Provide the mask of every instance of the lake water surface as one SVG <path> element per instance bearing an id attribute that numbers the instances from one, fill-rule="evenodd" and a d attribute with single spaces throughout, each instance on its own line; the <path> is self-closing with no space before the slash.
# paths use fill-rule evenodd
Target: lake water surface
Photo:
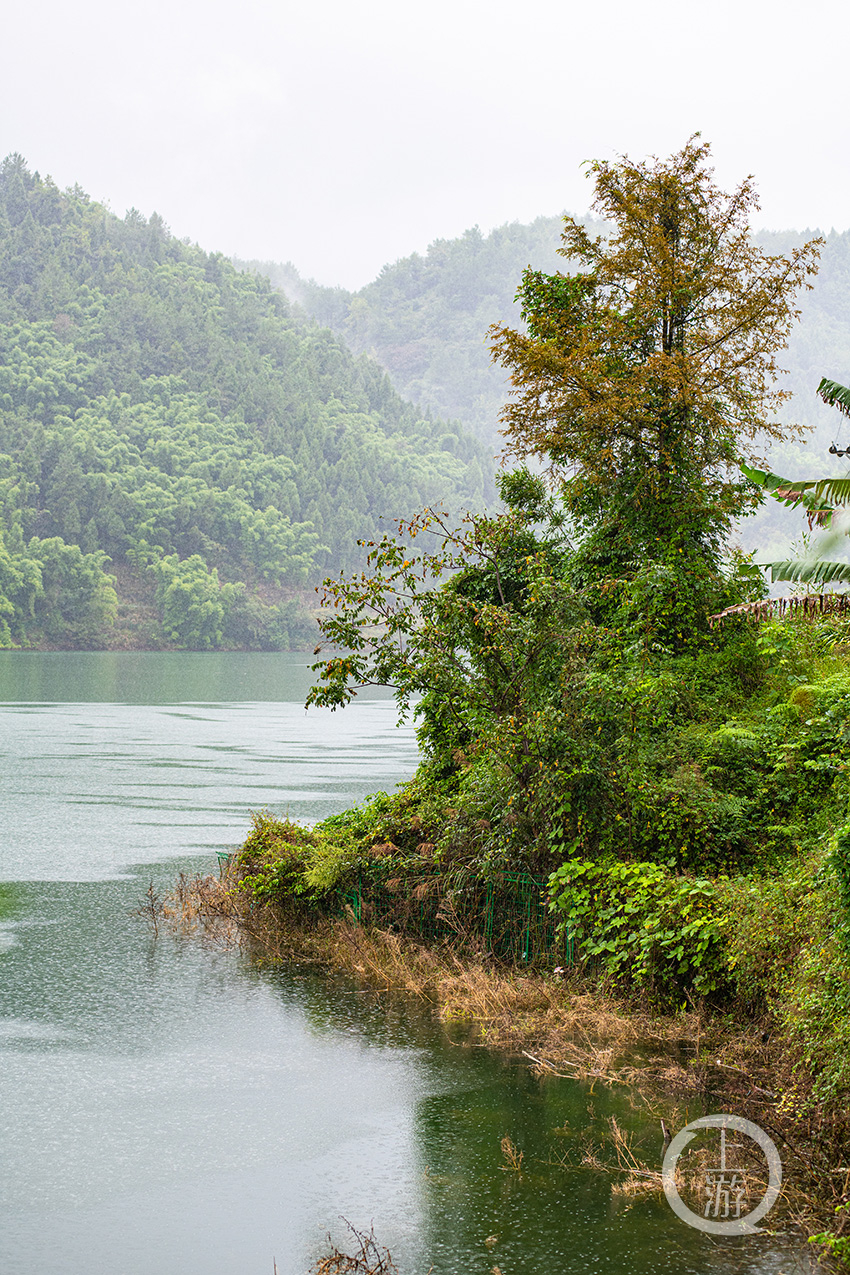
<path id="1" fill-rule="evenodd" d="M 794 1275 L 810 1269 L 806 1253 L 770 1236 L 717 1241 L 686 1228 L 660 1200 L 618 1201 L 603 1174 L 565 1168 L 584 1136 L 603 1137 L 612 1113 L 632 1130 L 648 1161 L 659 1154 L 657 1125 L 625 1095 L 560 1079 L 537 1081 L 523 1060 L 498 1057 L 440 1029 L 426 1008 L 403 997 L 363 993 L 348 981 L 300 969 L 258 970 L 237 954 L 168 933 L 156 939 L 132 912 L 150 880 L 167 889 L 178 870 L 214 870 L 215 854 L 244 838 L 251 810 L 266 808 L 311 822 L 410 776 L 418 755 L 411 726 L 397 727 L 393 702 L 375 692 L 338 714 L 302 709 L 310 675 L 306 656 L 136 653 L 3 653 L 0 659 L 0 935 L 0 1273 L 14 1275 L 268 1275 L 304 1275 L 329 1230 L 344 1243 L 346 1218 L 390 1247 L 402 1274 L 604 1275 L 721 1275 Z M 507 1133 L 524 1153 L 522 1176 L 504 1171 L 500 1143 Z"/>

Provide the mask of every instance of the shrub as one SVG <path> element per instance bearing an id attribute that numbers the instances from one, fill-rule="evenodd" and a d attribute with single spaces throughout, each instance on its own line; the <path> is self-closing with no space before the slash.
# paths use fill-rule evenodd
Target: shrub
<path id="1" fill-rule="evenodd" d="M 629 863 L 572 859 L 561 865 L 550 877 L 551 905 L 559 913 L 580 957 L 596 961 L 618 982 L 628 981 L 669 1000 L 675 992 L 691 989 L 704 996 L 727 985 L 723 947 L 724 919 L 720 910 L 717 885 L 709 879 L 675 875 L 658 863 Z"/>

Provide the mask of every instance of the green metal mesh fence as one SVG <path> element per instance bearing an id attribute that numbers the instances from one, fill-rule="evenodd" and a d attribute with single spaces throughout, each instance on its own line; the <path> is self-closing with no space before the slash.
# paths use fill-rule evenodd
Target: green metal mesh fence
<path id="1" fill-rule="evenodd" d="M 556 921 L 548 909 L 546 880 L 527 873 L 501 874 L 487 880 L 471 880 L 447 890 L 445 878 L 434 872 L 389 879 L 379 886 L 361 884 L 339 896 L 342 909 L 358 923 L 370 924 L 427 942 L 450 939 L 457 948 L 482 952 L 516 964 L 569 964 L 572 954 L 569 939 L 558 935 Z"/>

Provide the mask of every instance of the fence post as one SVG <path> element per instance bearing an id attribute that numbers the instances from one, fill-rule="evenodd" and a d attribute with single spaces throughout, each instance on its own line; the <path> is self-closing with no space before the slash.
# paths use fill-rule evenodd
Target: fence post
<path id="1" fill-rule="evenodd" d="M 531 910 L 532 892 L 528 882 L 532 879 L 525 873 L 523 883 L 526 893 L 526 915 L 525 938 L 525 944 L 523 956 L 523 961 L 527 964 L 529 960 L 531 936 Z"/>
<path id="2" fill-rule="evenodd" d="M 487 882 L 485 901 L 485 919 L 484 932 L 485 944 L 488 951 L 492 953 L 493 931 L 493 884 L 491 880 Z"/>

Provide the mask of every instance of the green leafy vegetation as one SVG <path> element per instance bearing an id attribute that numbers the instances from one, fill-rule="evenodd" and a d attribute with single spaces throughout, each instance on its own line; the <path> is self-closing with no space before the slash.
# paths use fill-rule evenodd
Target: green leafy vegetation
<path id="1" fill-rule="evenodd" d="M 239 859 L 243 870 L 242 883 L 258 900 L 294 903 L 299 910 L 338 908 L 340 894 L 356 883 L 369 889 L 379 887 L 392 875 L 411 867 L 416 858 L 391 841 L 375 842 L 398 820 L 394 801 L 387 794 L 378 793 L 360 806 L 324 821 L 313 829 L 306 829 L 287 820 L 277 819 L 268 812 L 259 812 L 253 816 L 253 829 L 240 851 Z"/>
<path id="2" fill-rule="evenodd" d="M 140 610 L 154 640 L 203 649 L 213 646 L 280 647 L 304 635 L 298 600 L 328 566 L 357 561 L 356 536 L 380 531 L 380 517 L 419 503 L 443 501 L 452 509 L 485 502 L 493 491 L 487 452 L 459 427 L 437 421 L 404 403 L 374 361 L 352 357 L 338 337 L 299 316 L 265 280 L 237 272 L 227 260 L 175 239 L 156 215 L 147 220 L 133 209 L 121 220 L 76 188 L 62 192 L 12 155 L 0 167 L 0 643 L 72 645 L 131 644 L 138 639 Z"/>
<path id="3" fill-rule="evenodd" d="M 527 274 L 522 290 L 529 324 L 520 334 L 496 333 L 517 390 L 509 418 L 520 451 L 524 440 L 551 464 L 551 484 L 522 468 L 500 478 L 503 514 L 470 516 L 457 529 L 428 510 L 370 543 L 367 571 L 327 580 L 323 633 L 333 649 L 320 660 L 310 702 L 341 708 L 363 685 L 380 682 L 417 714 L 424 758 L 414 779 L 394 795 L 320 826 L 296 870 L 276 879 L 273 852 L 265 869 L 266 899 L 277 905 L 309 895 L 315 908 L 358 881 L 385 882 L 437 871 L 449 900 L 460 901 L 514 872 L 547 879 L 549 904 L 585 974 L 658 1007 L 679 1008 L 689 1000 L 764 1023 L 786 1043 L 789 1060 L 776 1081 L 785 1114 L 837 1121 L 850 1089 L 848 1033 L 850 894 L 847 755 L 850 742 L 850 623 L 843 611 L 793 610 L 759 624 L 744 612 L 715 623 L 717 612 L 765 598 L 762 573 L 726 547 L 733 517 L 759 495 L 737 468 L 770 401 L 770 370 L 814 250 L 797 245 L 788 262 L 760 254 L 745 236 L 753 190 L 723 196 L 712 184 L 706 148 L 695 140 L 669 162 L 598 166 L 598 189 L 618 233 L 604 245 L 586 243 L 584 228 L 567 224 L 569 258 L 586 249 L 585 269 L 572 275 Z M 753 301 L 752 274 L 771 292 L 770 321 Z M 556 399 L 559 366 L 567 403 Z"/>
<path id="4" fill-rule="evenodd" d="M 673 988 L 684 985 L 703 995 L 717 991 L 727 973 L 722 951 L 722 929 L 726 919 L 718 905 L 716 885 L 709 879 L 675 876 L 658 863 L 631 863 L 569 859 L 551 875 L 552 904 L 563 916 L 563 926 L 588 959 L 597 959 L 612 977 L 651 987 Z"/>

